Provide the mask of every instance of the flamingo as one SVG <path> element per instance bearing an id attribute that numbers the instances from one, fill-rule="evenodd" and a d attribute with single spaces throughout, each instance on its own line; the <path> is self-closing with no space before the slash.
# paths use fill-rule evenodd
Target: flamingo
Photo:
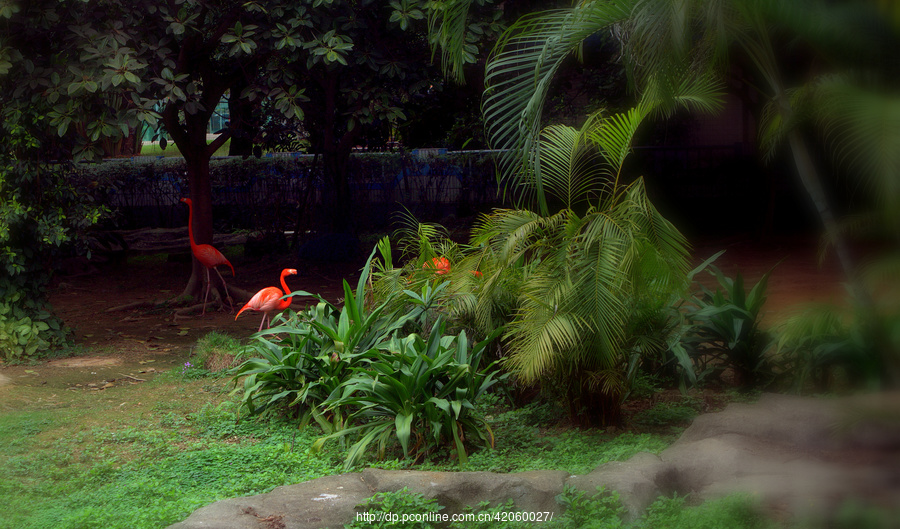
<path id="1" fill-rule="evenodd" d="M 210 269 L 215 270 L 222 281 L 225 288 L 226 295 L 231 303 L 231 299 L 227 292 L 227 286 L 223 277 L 216 267 L 220 265 L 226 265 L 231 268 L 233 276 L 236 274 L 232 265 L 222 253 L 209 244 L 196 244 L 193 233 L 193 209 L 192 200 L 188 198 L 182 198 L 181 201 L 187 204 L 189 208 L 189 236 L 192 254 L 206 269 L 206 280 L 207 286 L 204 298 L 203 308 L 201 316 L 205 315 L 205 309 L 211 284 L 210 279 Z"/>
<path id="2" fill-rule="evenodd" d="M 271 286 L 262 289 L 255 294 L 238 312 L 234 320 L 245 310 L 249 309 L 255 311 L 264 313 L 258 332 L 262 330 L 263 324 L 270 320 L 270 313 L 277 311 L 282 311 L 288 308 L 292 301 L 292 297 L 281 299 L 283 295 L 287 295 L 290 291 L 285 281 L 286 275 L 293 275 L 297 274 L 297 269 L 283 269 L 280 278 L 283 291 Z"/>

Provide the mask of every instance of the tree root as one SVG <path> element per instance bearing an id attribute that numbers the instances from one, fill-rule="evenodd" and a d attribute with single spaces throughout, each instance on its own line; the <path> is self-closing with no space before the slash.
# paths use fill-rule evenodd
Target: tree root
<path id="1" fill-rule="evenodd" d="M 227 289 L 233 300 L 245 300 L 249 301 L 255 293 L 234 286 L 228 285 Z"/>
<path id="2" fill-rule="evenodd" d="M 201 312 L 203 309 L 203 302 L 188 306 L 175 310 L 173 314 L 175 320 L 182 318 L 187 318 Z M 207 303 L 207 308 L 208 312 L 212 308 L 216 310 L 222 307 L 221 301 L 217 298 Z"/>
<path id="3" fill-rule="evenodd" d="M 112 312 L 143 309 L 154 309 L 178 307 L 174 312 L 175 318 L 185 318 L 190 316 L 194 313 L 202 311 L 203 306 L 202 299 L 200 303 L 184 306 L 186 299 L 185 295 L 167 299 L 162 299 L 137 301 L 105 309 L 105 312 Z M 255 294 L 238 287 L 232 286 L 227 286 L 227 293 L 231 302 L 231 311 L 235 313 L 239 306 L 235 300 L 248 300 Z M 226 303 L 222 298 L 218 288 L 211 288 L 210 299 L 207 305 L 207 309 L 219 310 L 225 307 Z"/>
<path id="4" fill-rule="evenodd" d="M 105 312 L 114 312 L 126 310 L 141 309 L 145 308 L 150 309 L 159 308 L 172 305 L 172 300 L 150 300 L 138 301 L 105 309 Z"/>

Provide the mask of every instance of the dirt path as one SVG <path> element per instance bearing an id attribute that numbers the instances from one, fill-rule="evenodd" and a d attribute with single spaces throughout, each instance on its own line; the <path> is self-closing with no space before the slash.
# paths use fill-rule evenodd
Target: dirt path
<path id="1" fill-rule="evenodd" d="M 126 264 L 98 266 L 86 273 L 58 278 L 51 290 L 50 300 L 56 312 L 74 332 L 75 356 L 44 362 L 37 366 L 11 366 L 0 364 L 0 384 L 34 385 L 49 384 L 63 388 L 79 384 L 106 384 L 111 378 L 128 384 L 127 375 L 139 378 L 180 365 L 190 358 L 192 348 L 199 338 L 213 331 L 243 339 L 257 330 L 261 318 L 255 313 L 244 313 L 236 322 L 234 313 L 227 310 L 211 310 L 204 316 L 176 317 L 171 309 L 139 309 L 112 311 L 107 309 L 131 302 L 173 298 L 182 292 L 190 273 L 190 262 L 170 261 L 163 255 L 131 256 Z M 287 278 L 288 285 L 293 289 L 319 293 L 335 302 L 343 293 L 339 289 L 343 276 L 352 277 L 359 267 L 353 264 L 305 266 L 286 258 L 263 261 L 232 258 L 237 277 L 225 276 L 228 283 L 253 292 L 266 286 L 277 285 L 281 268 L 297 267 L 301 275 Z M 294 309 L 315 298 L 294 299 Z"/>

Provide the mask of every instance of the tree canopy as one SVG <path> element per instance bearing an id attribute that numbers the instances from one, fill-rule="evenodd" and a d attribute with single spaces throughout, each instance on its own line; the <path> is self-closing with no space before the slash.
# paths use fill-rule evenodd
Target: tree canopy
<path id="1" fill-rule="evenodd" d="M 215 107 L 227 92 L 231 101 L 244 101 L 251 110 L 265 103 L 285 119 L 302 119 L 316 150 L 323 154 L 331 229 L 349 229 L 344 211 L 350 210 L 346 162 L 353 144 L 365 127 L 379 127 L 406 119 L 404 106 L 439 80 L 439 72 L 431 68 L 431 46 L 439 46 L 441 30 L 454 14 L 442 3 L 407 0 L 392 2 L 325 0 L 286 2 L 265 0 L 206 2 L 198 0 L 172 0 L 165 2 L 110 0 L 91 2 L 40 0 L 23 5 L 5 3 L 0 10 L 0 82 L 4 119 L 27 128 L 41 144 L 42 159 L 94 160 L 140 138 L 142 128 L 163 126 L 185 158 L 195 214 L 194 233 L 199 244 L 212 241 L 212 215 L 209 158 L 243 124 L 239 121 L 210 141 L 206 130 Z M 493 19 L 484 16 L 461 29 L 467 46 L 460 60 L 468 63 Z M 185 293 L 199 293 L 200 266 L 197 262 Z"/>

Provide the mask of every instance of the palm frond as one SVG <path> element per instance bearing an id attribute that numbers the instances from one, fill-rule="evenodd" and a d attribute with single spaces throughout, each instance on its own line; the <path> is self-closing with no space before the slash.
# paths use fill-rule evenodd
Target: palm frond
<path id="1" fill-rule="evenodd" d="M 547 195 L 560 201 L 565 208 L 572 209 L 585 202 L 603 188 L 604 174 L 600 153 L 591 143 L 583 131 L 591 129 L 587 126 L 579 130 L 564 125 L 556 125 L 545 128 L 541 135 L 541 157 L 542 173 Z"/>
<path id="2" fill-rule="evenodd" d="M 417 266 L 441 254 L 441 243 L 449 238 L 445 227 L 435 223 L 422 223 L 408 210 L 395 212 L 395 222 L 398 226 L 394 233 L 394 237 L 403 255 L 407 257 L 412 256 L 418 256 Z"/>
<path id="3" fill-rule="evenodd" d="M 864 89 L 844 77 L 831 77 L 820 82 L 816 90 L 818 119 L 824 130 L 831 154 L 838 163 L 854 177 L 860 177 L 865 181 L 872 195 L 886 211 L 896 211 L 900 204 L 900 98 L 897 94 Z"/>
<path id="4" fill-rule="evenodd" d="M 576 313 L 560 309 L 560 302 L 573 292 L 571 284 L 564 281 L 549 282 L 538 282 L 535 276 L 526 289 L 520 308 L 514 320 L 510 323 L 507 335 L 514 353 L 507 360 L 509 368 L 525 383 L 532 383 L 555 369 L 557 365 L 571 359 L 561 359 L 560 355 L 569 355 L 584 354 L 585 335 L 590 333 L 590 324 Z"/>
<path id="5" fill-rule="evenodd" d="M 790 131 L 809 119 L 810 115 L 809 109 L 810 87 L 805 85 L 803 86 L 784 90 L 784 98 L 780 100 L 773 98 L 766 102 L 760 115 L 759 130 L 759 137 L 760 149 L 765 161 L 771 161 L 777 152 L 778 147 L 786 143 L 788 135 Z"/>
<path id="6" fill-rule="evenodd" d="M 669 221 L 663 217 L 649 200 L 643 178 L 638 178 L 627 188 L 628 204 L 634 208 L 631 217 L 632 221 L 639 228 L 638 232 L 641 237 L 646 239 L 652 250 L 662 257 L 665 261 L 680 277 L 687 273 L 687 261 L 689 257 L 689 243 L 682 233 Z"/>
<path id="7" fill-rule="evenodd" d="M 678 82 L 669 80 L 683 79 L 685 71 L 697 74 L 711 70 L 720 70 L 725 64 L 727 54 L 738 25 L 742 23 L 730 0 L 642 0 L 635 7 L 622 29 L 623 39 L 623 53 L 630 75 L 639 91 L 643 91 L 649 78 L 654 76 L 662 95 L 667 91 L 673 94 Z"/>
<path id="8" fill-rule="evenodd" d="M 475 61 L 472 53 L 467 48 L 469 37 L 468 23 L 469 19 L 469 12 L 474 0 L 450 0 L 434 3 L 435 7 L 429 12 L 428 23 L 428 32 L 432 49 L 432 57 L 439 48 L 441 52 L 441 65 L 444 75 L 459 83 L 464 82 L 464 66 Z"/>
<path id="9" fill-rule="evenodd" d="M 547 213 L 538 153 L 540 148 L 539 136 L 541 115 L 547 90 L 562 61 L 578 49 L 585 38 L 627 18 L 635 0 L 610 0 L 579 3 L 570 9 L 539 12 L 523 17 L 506 31 L 495 47 L 486 66 L 483 110 L 488 140 L 492 147 L 504 151 L 499 160 L 500 175 L 508 186 L 516 187 L 523 179 L 534 182 L 533 186 L 523 189 L 525 200 L 534 199 L 542 212 Z"/>
<path id="10" fill-rule="evenodd" d="M 606 171 L 608 177 L 616 186 L 625 160 L 632 150 L 632 142 L 637 129 L 650 112 L 650 105 L 644 104 L 632 108 L 622 113 L 606 116 L 594 113 L 585 125 L 588 137 L 598 146 L 607 166 Z"/>
<path id="11" fill-rule="evenodd" d="M 671 116 L 677 109 L 683 108 L 691 111 L 711 114 L 720 111 L 723 105 L 724 87 L 722 80 L 707 69 L 700 71 L 688 69 L 684 69 L 673 73 L 673 75 L 668 77 L 653 74 L 649 77 L 642 96 L 643 104 L 651 106 L 654 112 L 667 118 Z"/>

